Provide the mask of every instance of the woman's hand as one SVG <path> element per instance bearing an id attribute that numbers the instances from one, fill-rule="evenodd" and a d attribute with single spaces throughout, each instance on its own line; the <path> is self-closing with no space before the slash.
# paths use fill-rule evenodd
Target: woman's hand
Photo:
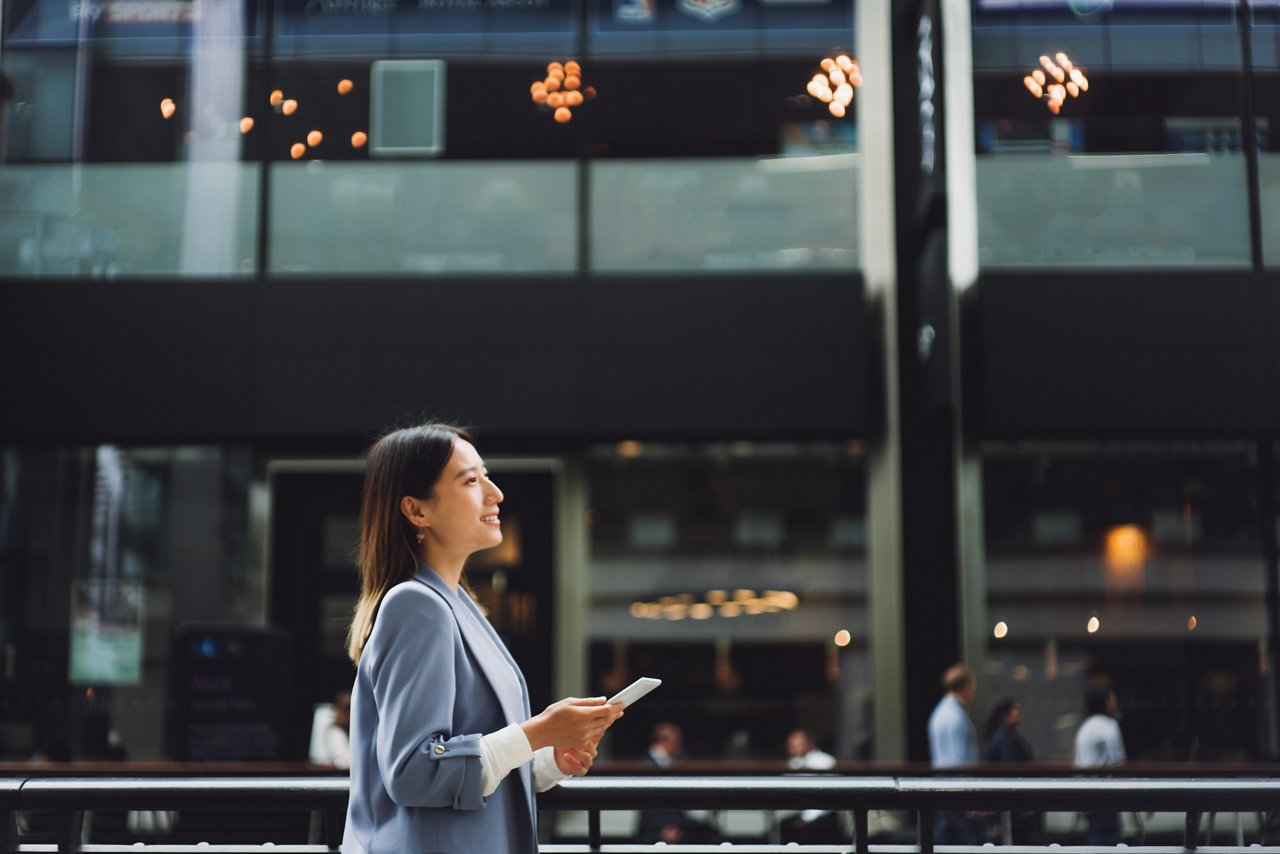
<path id="1" fill-rule="evenodd" d="M 562 773 L 572 776 L 583 776 L 587 774 L 596 756 L 596 748 L 594 744 L 587 747 L 580 748 L 554 749 L 554 755 L 557 766 Z"/>
<path id="2" fill-rule="evenodd" d="M 604 697 L 590 698 L 567 698 L 549 706 L 541 713 L 521 725 L 533 751 L 546 746 L 554 746 L 561 750 L 571 748 L 591 748 L 594 752 L 594 745 L 613 722 L 623 715 L 622 703 L 607 704 Z"/>

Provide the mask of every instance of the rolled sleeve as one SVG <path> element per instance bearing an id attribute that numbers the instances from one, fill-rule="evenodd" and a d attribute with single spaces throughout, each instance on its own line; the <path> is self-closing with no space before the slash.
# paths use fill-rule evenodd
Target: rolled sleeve
<path id="1" fill-rule="evenodd" d="M 549 790 L 570 776 L 561 771 L 555 760 L 554 747 L 548 746 L 535 752 L 533 756 L 533 773 L 535 792 L 543 792 Z"/>
<path id="2" fill-rule="evenodd" d="M 482 765 L 482 792 L 484 797 L 491 795 L 506 776 L 514 769 L 533 759 L 535 755 L 520 724 L 511 724 L 506 727 L 493 733 L 483 736 L 480 741 Z"/>

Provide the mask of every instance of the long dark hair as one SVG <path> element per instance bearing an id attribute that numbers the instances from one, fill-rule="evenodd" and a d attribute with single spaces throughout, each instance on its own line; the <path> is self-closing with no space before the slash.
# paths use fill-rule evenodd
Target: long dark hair
<path id="1" fill-rule="evenodd" d="M 358 559 L 361 591 L 348 636 L 348 654 L 353 662 L 358 662 L 371 631 L 382 599 L 392 587 L 412 577 L 416 570 L 415 530 L 400 509 L 403 496 L 429 497 L 453 452 L 455 439 L 472 440 L 464 429 L 442 422 L 429 422 L 417 426 L 396 430 L 381 437 L 368 452 L 362 496 L 360 545 Z"/>

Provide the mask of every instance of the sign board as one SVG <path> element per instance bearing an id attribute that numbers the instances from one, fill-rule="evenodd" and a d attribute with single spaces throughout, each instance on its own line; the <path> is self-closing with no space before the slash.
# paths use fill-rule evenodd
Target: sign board
<path id="1" fill-rule="evenodd" d="M 170 660 L 168 742 L 175 761 L 266 761 L 286 759 L 283 748 L 287 727 L 306 723 L 288 721 L 292 690 L 292 640 L 285 631 L 269 627 L 184 624 L 175 631 Z"/>

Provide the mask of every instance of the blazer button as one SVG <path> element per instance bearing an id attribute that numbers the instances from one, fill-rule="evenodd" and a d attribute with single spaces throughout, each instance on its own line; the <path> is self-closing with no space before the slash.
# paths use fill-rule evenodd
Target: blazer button
<path id="1" fill-rule="evenodd" d="M 438 744 L 434 746 L 434 751 L 437 756 L 442 755 L 446 752 L 446 748 L 442 744 Z"/>

